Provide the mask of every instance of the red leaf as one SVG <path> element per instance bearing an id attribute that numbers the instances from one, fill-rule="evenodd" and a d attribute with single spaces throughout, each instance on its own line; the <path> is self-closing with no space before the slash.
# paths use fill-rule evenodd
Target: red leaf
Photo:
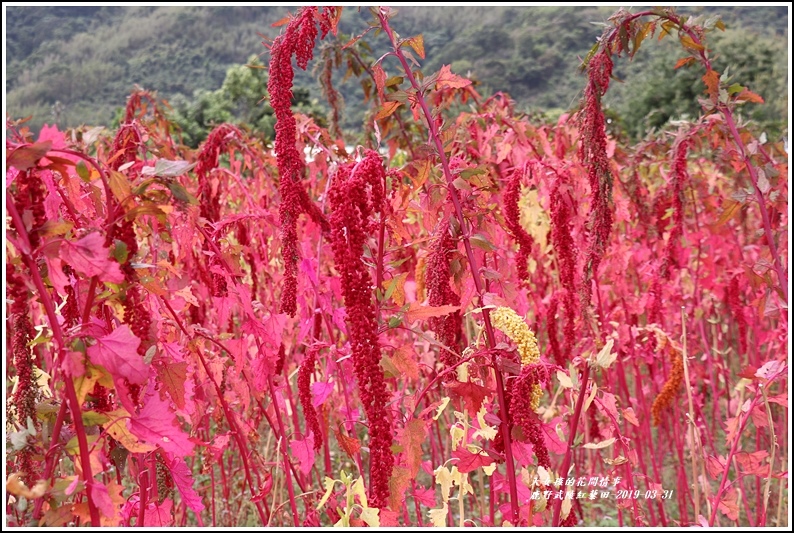
<path id="1" fill-rule="evenodd" d="M 686 65 L 687 65 L 695 60 L 695 58 L 691 56 L 687 56 L 687 57 L 682 58 L 677 61 L 673 69 L 677 69 Z"/>
<path id="2" fill-rule="evenodd" d="M 738 520 L 739 511 L 738 504 L 738 494 L 737 490 L 729 490 L 722 498 L 722 499 L 719 503 L 718 509 L 730 519 L 735 521 Z"/>
<path id="3" fill-rule="evenodd" d="M 333 391 L 334 386 L 333 383 L 327 382 L 316 382 L 311 385 L 312 404 L 315 408 L 325 403 L 328 397 Z"/>
<path id="4" fill-rule="evenodd" d="M 719 84 L 720 74 L 713 70 L 708 70 L 703 76 L 702 78 L 707 87 L 707 91 L 710 97 L 715 100 L 717 99 L 719 91 Z"/>
<path id="5" fill-rule="evenodd" d="M 42 157 L 51 149 L 52 141 L 45 141 L 43 142 L 38 142 L 32 145 L 20 147 L 13 151 L 8 157 L 7 166 L 12 166 L 22 171 L 26 170 L 35 166 Z"/>
<path id="6" fill-rule="evenodd" d="M 435 496 L 435 490 L 432 488 L 424 488 L 417 485 L 413 492 L 414 497 L 419 503 L 428 507 L 435 507 L 436 503 Z"/>
<path id="7" fill-rule="evenodd" d="M 99 511 L 100 511 L 104 519 L 112 520 L 117 517 L 118 511 L 110 496 L 108 489 L 105 485 L 97 481 L 92 481 L 89 483 L 90 487 L 91 496 Z"/>
<path id="8" fill-rule="evenodd" d="M 96 339 L 96 344 L 87 348 L 87 353 L 92 363 L 103 367 L 115 378 L 127 379 L 131 384 L 141 385 L 147 382 L 149 375 L 149 367 L 136 351 L 141 341 L 132 333 L 127 325 L 123 325 L 107 335 Z"/>
<path id="9" fill-rule="evenodd" d="M 454 464 L 461 473 L 468 473 L 473 471 L 482 466 L 490 465 L 494 461 L 491 457 L 484 453 L 472 453 L 465 449 L 458 449 L 452 452 L 452 457 L 459 459 Z"/>
<path id="10" fill-rule="evenodd" d="M 384 90 L 386 78 L 386 74 L 380 64 L 377 64 L 372 67 L 373 74 L 373 78 L 375 82 L 378 94 L 381 101 L 385 101 L 385 95 Z"/>
<path id="11" fill-rule="evenodd" d="M 409 309 L 404 316 L 408 322 L 413 322 L 417 320 L 422 320 L 433 317 L 443 316 L 460 310 L 460 306 L 447 305 L 439 306 L 422 306 L 417 302 L 412 302 Z"/>
<path id="12" fill-rule="evenodd" d="M 293 456 L 295 456 L 299 461 L 299 469 L 303 474 L 308 475 L 314 463 L 315 458 L 314 443 L 314 437 L 313 433 L 309 433 L 304 439 L 299 439 L 291 440 L 289 445 Z"/>
<path id="13" fill-rule="evenodd" d="M 444 65 L 439 72 L 439 75 L 436 81 L 437 88 L 460 88 L 465 87 L 471 84 L 471 80 L 465 78 L 455 74 L 451 73 L 450 65 Z"/>
<path id="14" fill-rule="evenodd" d="M 456 382 L 449 387 L 451 392 L 463 398 L 467 410 L 472 417 L 476 417 L 484 399 L 489 394 L 490 389 L 476 384 L 472 382 L 460 383 L 462 382 Z"/>
<path id="15" fill-rule="evenodd" d="M 161 365 L 157 366 L 156 370 L 159 379 L 163 386 L 162 392 L 167 391 L 169 395 L 179 409 L 185 408 L 185 383 L 187 367 L 187 362 L 174 363 L 168 362 Z"/>
<path id="16" fill-rule="evenodd" d="M 759 95 L 747 89 L 745 89 L 737 95 L 736 100 L 739 101 L 745 101 L 755 103 L 763 104 L 764 102 L 763 98 Z"/>
<path id="17" fill-rule="evenodd" d="M 361 446 L 359 440 L 355 438 L 348 437 L 340 431 L 335 430 L 335 434 L 340 445 L 343 450 L 353 459 L 360 449 Z"/>
<path id="18" fill-rule="evenodd" d="M 198 514 L 205 508 L 200 498 L 193 488 L 193 482 L 192 473 L 182 457 L 172 457 L 168 464 L 168 467 L 174 482 L 181 495 L 185 505 Z"/>
<path id="19" fill-rule="evenodd" d="M 380 120 L 386 118 L 395 112 L 402 103 L 395 101 L 390 101 L 384 103 L 382 107 L 374 117 L 375 120 Z"/>
<path id="20" fill-rule="evenodd" d="M 550 423 L 541 425 L 544 435 L 544 439 L 547 447 L 550 451 L 556 454 L 564 454 L 567 449 L 567 443 L 560 440 L 556 430 L 557 425 L 561 423 L 563 417 L 555 417 Z"/>
<path id="21" fill-rule="evenodd" d="M 709 455 L 706 462 L 706 469 L 709 475 L 713 479 L 717 479 L 721 477 L 724 471 L 725 465 L 724 459 Z"/>
<path id="22" fill-rule="evenodd" d="M 417 419 L 412 419 L 405 427 L 399 441 L 403 448 L 403 453 L 412 478 L 416 478 L 422 459 L 422 451 L 421 444 L 425 441 L 427 434 L 427 429 L 424 421 Z"/>
<path id="23" fill-rule="evenodd" d="M 149 527 L 168 527 L 174 524 L 172 515 L 173 505 L 173 501 L 169 499 L 165 499 L 161 504 L 149 503 L 145 511 L 144 520 L 144 526 Z"/>
<path id="24" fill-rule="evenodd" d="M 409 485 L 412 478 L 409 469 L 401 466 L 395 466 L 392 471 L 392 475 L 389 481 L 389 507 L 394 510 L 399 510 L 401 507 L 405 499 L 404 494 Z"/>
<path id="25" fill-rule="evenodd" d="M 124 278 L 118 263 L 109 258 L 109 249 L 104 246 L 104 238 L 97 232 L 93 232 L 75 242 L 66 240 L 62 241 L 60 249 L 60 257 L 78 272 L 89 277 L 98 276 L 100 280 L 115 283 L 122 283 Z"/>
<path id="26" fill-rule="evenodd" d="M 175 415 L 169 410 L 167 403 L 160 399 L 159 394 L 152 394 L 138 416 L 133 416 L 130 422 L 130 431 L 135 435 L 150 444 L 160 446 L 167 452 L 177 457 L 183 458 L 191 454 L 195 445 L 177 425 L 178 422 Z"/>

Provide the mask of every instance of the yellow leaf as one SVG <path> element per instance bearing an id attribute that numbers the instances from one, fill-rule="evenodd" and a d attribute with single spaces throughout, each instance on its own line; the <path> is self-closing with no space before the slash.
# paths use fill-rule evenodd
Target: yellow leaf
<path id="1" fill-rule="evenodd" d="M 133 453 L 144 453 L 156 449 L 156 447 L 139 441 L 139 439 L 130 432 L 127 424 L 127 420 L 130 415 L 125 409 L 121 408 L 112 411 L 104 413 L 109 419 L 108 423 L 104 424 L 105 430 L 126 449 Z"/>
<path id="2" fill-rule="evenodd" d="M 379 518 L 379 508 L 364 508 L 360 515 L 360 519 L 366 523 L 370 527 L 380 527 Z"/>
<path id="3" fill-rule="evenodd" d="M 557 370 L 556 374 L 559 381 L 562 387 L 566 389 L 570 389 L 573 388 L 573 383 L 570 378 L 565 372 L 561 370 Z"/>
<path id="4" fill-rule="evenodd" d="M 85 401 L 86 395 L 92 391 L 96 383 L 99 379 L 101 375 L 100 371 L 95 367 L 89 364 L 86 367 L 86 371 L 84 375 L 73 380 L 77 394 L 78 403 L 82 405 Z"/>
<path id="5" fill-rule="evenodd" d="M 407 39 L 402 43 L 409 46 L 423 59 L 425 59 L 425 53 L 423 41 L 423 37 L 421 34 Z"/>
<path id="6" fill-rule="evenodd" d="M 331 478 L 326 476 L 324 480 L 324 484 L 326 491 L 324 495 L 315 509 L 319 510 L 324 506 L 330 497 L 333 491 L 336 481 Z"/>
<path id="7" fill-rule="evenodd" d="M 436 413 L 433 417 L 433 420 L 438 420 L 438 419 L 443 411 L 449 403 L 451 398 L 447 397 L 443 397 L 445 398 L 442 398 L 441 402 L 436 411 Z"/>
<path id="8" fill-rule="evenodd" d="M 431 509 L 428 513 L 430 520 L 434 527 L 446 527 L 446 519 L 448 512 L 448 505 L 445 500 L 441 509 Z"/>
<path id="9" fill-rule="evenodd" d="M 696 42 L 687 34 L 683 34 L 680 38 L 680 41 L 684 47 L 694 50 L 699 51 L 703 51 L 704 47 L 700 44 Z"/>
<path id="10" fill-rule="evenodd" d="M 497 429 L 488 425 L 484 419 L 484 416 L 486 412 L 485 406 L 482 406 L 480 410 L 477 414 L 477 419 L 480 426 L 479 430 L 475 431 L 474 436 L 475 438 L 482 437 L 488 440 L 494 440 L 498 432 Z"/>
<path id="11" fill-rule="evenodd" d="M 608 369 L 611 365 L 617 358 L 617 353 L 613 353 L 612 350 L 614 343 L 614 339 L 609 339 L 597 355 L 595 364 L 599 367 L 604 369 Z"/>
<path id="12" fill-rule="evenodd" d="M 16 496 L 22 496 L 28 499 L 35 499 L 44 495 L 48 484 L 43 480 L 39 480 L 30 490 L 20 478 L 19 474 L 13 473 L 7 478 L 6 487 L 7 492 Z"/>
<path id="13" fill-rule="evenodd" d="M 591 449 L 602 449 L 607 447 L 613 444 L 617 440 L 613 437 L 597 443 L 588 443 L 583 445 L 584 448 Z"/>
<path id="14" fill-rule="evenodd" d="M 364 486 L 363 478 L 359 477 L 356 481 L 351 488 L 352 494 L 359 497 L 359 501 L 362 507 L 365 509 L 368 507 L 367 502 L 366 492 Z"/>

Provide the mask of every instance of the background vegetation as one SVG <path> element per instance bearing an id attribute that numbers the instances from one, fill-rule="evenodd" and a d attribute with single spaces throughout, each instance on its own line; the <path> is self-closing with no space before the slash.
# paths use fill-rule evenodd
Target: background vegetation
<path id="1" fill-rule="evenodd" d="M 274 38 L 279 29 L 271 27 L 289 8 L 275 7 L 7 7 L 7 111 L 12 118 L 30 116 L 33 131 L 54 120 L 59 126 L 112 125 L 134 85 L 154 90 L 176 108 L 175 122 L 183 128 L 186 143 L 193 147 L 206 136 L 210 124 L 233 120 L 248 125 L 268 138 L 272 135 L 272 111 L 261 99 L 266 89 L 267 71 L 249 73 L 239 67 L 253 56 L 266 52 L 261 34 Z M 402 7 L 399 12 L 405 36 L 423 34 L 428 60 L 422 69 L 432 73 L 445 64 L 477 81 L 480 94 L 506 91 L 522 110 L 541 112 L 553 118 L 575 106 L 581 97 L 581 80 L 575 71 L 614 8 L 518 7 L 459 7 L 452 18 L 446 8 Z M 729 29 L 711 40 L 720 70 L 731 64 L 730 72 L 773 105 L 754 107 L 751 118 L 772 137 L 780 134 L 787 114 L 787 39 L 788 13 L 786 7 L 683 8 L 707 16 L 719 12 Z M 670 119 L 698 115 L 702 84 L 697 69 L 674 69 L 675 59 L 683 55 L 674 43 L 663 42 L 617 68 L 614 76 L 628 83 L 617 83 L 604 102 L 621 128 L 636 138 L 650 127 L 658 128 Z M 341 124 L 349 134 L 359 131 L 367 106 L 357 82 L 349 80 L 339 88 L 348 103 Z M 323 115 L 324 99 L 311 71 L 296 71 L 296 101 L 317 118 Z M 360 30 L 366 14 L 347 8 L 340 22 L 341 40 Z M 381 40 L 383 35 L 368 34 L 365 40 Z M 336 72 L 337 83 L 345 72 Z"/>

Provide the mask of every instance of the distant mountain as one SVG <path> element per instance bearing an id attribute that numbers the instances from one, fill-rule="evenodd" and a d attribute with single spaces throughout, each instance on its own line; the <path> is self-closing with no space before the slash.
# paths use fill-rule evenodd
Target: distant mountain
<path id="1" fill-rule="evenodd" d="M 246 62 L 252 54 L 268 54 L 258 33 L 273 37 L 281 30 L 270 26 L 296 7 L 10 7 L 6 7 L 6 91 L 7 111 L 12 118 L 33 115 L 31 124 L 34 128 L 57 119 L 58 125 L 109 124 L 135 85 L 154 90 L 167 99 L 179 95 L 190 97 L 198 89 L 213 90 L 219 88 L 229 67 Z M 399 7 L 393 26 L 403 37 L 422 33 L 428 58 L 422 70 L 429 73 L 447 63 L 454 71 L 478 79 L 480 92 L 506 91 L 524 108 L 559 113 L 576 104 L 584 82 L 576 67 L 602 31 L 596 23 L 605 21 L 616 8 L 578 7 Z M 761 42 L 764 53 L 773 56 L 760 75 L 786 80 L 788 11 L 786 7 L 709 7 L 684 9 L 691 13 L 720 14 L 733 33 L 733 41 Z M 642 79 L 640 93 L 658 82 L 660 65 L 670 69 L 664 76 L 673 76 L 672 65 L 681 54 L 680 48 L 646 45 L 632 65 L 624 60 L 615 74 Z M 342 87 L 346 102 L 346 128 L 357 128 L 364 111 L 360 90 L 349 82 Z M 345 8 L 340 31 L 355 35 L 364 30 L 370 16 L 367 8 Z M 619 113 L 623 104 L 638 98 L 630 78 L 625 87 L 615 87 L 612 104 Z M 310 73 L 299 72 L 295 83 L 309 88 L 312 96 L 322 103 L 319 88 Z M 764 98 L 785 101 L 787 86 L 766 82 Z M 384 36 L 371 33 L 366 36 L 378 56 L 387 50 Z M 397 72 L 396 65 L 386 61 L 387 71 Z"/>

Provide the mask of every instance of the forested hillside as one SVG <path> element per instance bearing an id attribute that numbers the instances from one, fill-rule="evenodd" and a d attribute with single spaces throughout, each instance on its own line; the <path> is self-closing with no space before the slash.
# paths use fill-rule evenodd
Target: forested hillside
<path id="1" fill-rule="evenodd" d="M 62 127 L 84 124 L 110 125 L 136 83 L 170 101 L 181 94 L 183 103 L 198 99 L 197 91 L 219 90 L 230 67 L 246 63 L 252 55 L 266 53 L 260 34 L 272 37 L 279 31 L 271 25 L 283 17 L 284 7 L 7 7 L 7 110 L 11 117 L 33 116 L 31 124 L 35 131 L 41 124 L 55 121 Z M 403 37 L 422 33 L 428 60 L 424 70 L 431 72 L 445 64 L 477 81 L 480 93 L 507 92 L 524 110 L 541 111 L 554 116 L 578 104 L 581 81 L 576 69 L 600 33 L 613 8 L 519 7 L 469 7 L 445 8 L 402 7 L 398 31 Z M 717 7 L 713 8 L 683 8 L 686 12 L 707 16 L 719 13 L 729 29 L 712 40 L 720 67 L 731 63 L 735 81 L 750 86 L 774 105 L 765 107 L 753 118 L 779 132 L 787 110 L 787 9 L 783 7 Z M 615 73 L 617 78 L 635 77 L 642 81 L 631 83 L 628 91 L 617 84 L 606 105 L 625 120 L 621 123 L 630 133 L 640 134 L 649 126 L 658 126 L 679 113 L 697 114 L 701 72 L 673 68 L 681 54 L 671 43 L 662 43 L 630 65 L 623 63 Z M 359 129 L 365 108 L 361 93 L 352 79 L 340 91 L 347 98 L 343 125 L 349 132 Z M 369 15 L 367 9 L 345 8 L 340 25 L 342 40 L 360 31 Z M 306 88 L 318 105 L 326 106 L 310 67 L 308 72 L 298 71 L 296 86 Z M 384 37 L 370 32 L 364 39 L 375 43 Z"/>

